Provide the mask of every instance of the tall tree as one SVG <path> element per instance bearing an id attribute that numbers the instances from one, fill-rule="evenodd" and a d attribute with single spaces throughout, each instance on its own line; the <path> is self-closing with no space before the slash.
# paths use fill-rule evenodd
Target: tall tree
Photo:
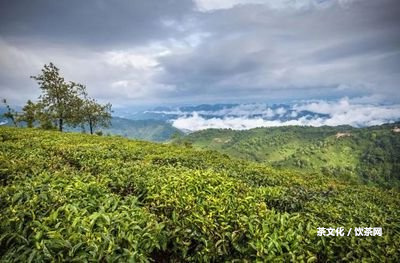
<path id="1" fill-rule="evenodd" d="M 84 122 L 88 124 L 90 132 L 92 135 L 94 133 L 94 129 L 99 126 L 108 127 L 111 125 L 111 114 L 112 110 L 111 109 L 112 105 L 109 103 L 102 105 L 100 104 L 94 99 L 86 97 L 84 101 L 83 102 L 83 106 L 81 112 Z"/>
<path id="2" fill-rule="evenodd" d="M 49 119 L 57 121 L 59 131 L 63 131 L 64 124 L 77 125 L 77 118 L 82 101 L 79 96 L 85 93 L 85 88 L 83 85 L 73 82 L 66 82 L 64 78 L 60 74 L 59 69 L 52 63 L 43 66 L 42 73 L 37 76 L 32 76 L 31 78 L 35 79 L 39 85 L 42 91 L 42 94 L 39 98 L 39 102 L 42 106 L 42 114 L 46 114 Z"/>

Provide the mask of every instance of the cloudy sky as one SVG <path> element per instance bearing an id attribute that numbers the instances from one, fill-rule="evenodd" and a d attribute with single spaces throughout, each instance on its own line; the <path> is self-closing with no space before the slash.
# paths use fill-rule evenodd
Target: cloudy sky
<path id="1" fill-rule="evenodd" d="M 118 108 L 138 105 L 192 104 L 231 102 L 283 102 L 315 99 L 320 100 L 339 100 L 344 97 L 375 103 L 400 104 L 400 1 L 396 0 L 180 0 L 93 0 L 89 1 L 73 0 L 0 0 L 0 97 L 6 97 L 13 104 L 21 104 L 29 98 L 34 98 L 40 94 L 37 85 L 29 76 L 38 74 L 44 64 L 52 61 L 59 67 L 66 78 L 86 84 L 90 94 L 101 101 L 108 101 Z"/>

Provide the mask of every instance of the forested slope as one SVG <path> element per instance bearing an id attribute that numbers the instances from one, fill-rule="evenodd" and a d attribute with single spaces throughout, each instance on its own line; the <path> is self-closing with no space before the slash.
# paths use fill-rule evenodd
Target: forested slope
<path id="1" fill-rule="evenodd" d="M 104 137 L 37 130 L 0 127 L 0 261 L 23 262 L 62 261 L 97 261 L 171 262 L 274 261 L 336 262 L 342 260 L 400 261 L 400 213 L 399 201 L 400 195 L 397 191 L 357 184 L 313 173 L 302 173 L 274 169 L 261 164 L 239 160 L 212 151 L 197 151 L 189 148 L 129 140 L 115 137 Z M 382 236 L 355 236 L 354 232 L 347 236 L 348 230 L 357 227 L 382 227 Z M 345 236 L 317 236 L 317 227 L 345 228 Z"/>
<path id="2" fill-rule="evenodd" d="M 171 124 L 164 121 L 156 120 L 133 120 L 116 117 L 111 118 L 111 126 L 107 128 L 102 128 L 103 134 L 108 133 L 114 135 L 118 135 L 129 138 L 134 139 L 146 140 L 151 141 L 166 141 L 170 139 L 172 135 L 177 134 L 183 134 L 180 130 L 172 126 Z"/>
<path id="3" fill-rule="evenodd" d="M 213 129 L 196 132 L 174 141 L 178 143 L 188 142 L 199 148 L 214 149 L 224 153 L 244 159 L 267 163 L 273 166 L 300 170 L 308 172 L 319 172 L 326 175 L 331 175 L 352 180 L 358 180 L 366 182 L 371 182 L 386 186 L 400 186 L 400 133 L 395 128 L 400 125 L 392 124 L 363 128 L 353 128 L 349 126 L 327 127 L 301 127 L 295 126 L 268 128 L 258 128 L 244 131 L 222 130 Z"/>

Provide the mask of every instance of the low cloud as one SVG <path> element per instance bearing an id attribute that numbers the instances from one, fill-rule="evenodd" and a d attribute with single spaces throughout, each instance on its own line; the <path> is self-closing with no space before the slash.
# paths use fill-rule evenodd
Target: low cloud
<path id="1" fill-rule="evenodd" d="M 257 104 L 245 104 L 213 112 L 195 111 L 180 117 L 172 121 L 173 126 L 182 130 L 195 131 L 211 128 L 228 128 L 236 130 L 245 130 L 260 127 L 293 126 L 293 125 L 308 126 L 313 126 L 317 127 L 326 125 L 330 126 L 345 125 L 350 125 L 356 127 L 370 126 L 393 122 L 400 120 L 400 104 L 392 105 L 366 104 L 355 102 L 347 98 L 336 101 L 319 101 L 298 103 L 290 106 L 272 106 Z"/>

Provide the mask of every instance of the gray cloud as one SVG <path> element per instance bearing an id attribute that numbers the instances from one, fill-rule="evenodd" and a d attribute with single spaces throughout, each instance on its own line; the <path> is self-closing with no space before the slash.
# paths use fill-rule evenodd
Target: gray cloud
<path id="1" fill-rule="evenodd" d="M 172 27 L 166 27 L 163 21 L 172 20 L 182 21 L 185 16 L 193 7 L 192 1 L 178 0 L 167 0 L 163 1 L 151 0 L 142 1 L 120 0 L 109 1 L 103 0 L 82 1 L 78 0 L 62 0 L 58 1 L 48 0 L 31 1 L 27 0 L 2 0 L 0 4 L 0 34 L 18 38 L 22 36 L 26 39 L 45 39 L 60 43 L 68 43 L 84 45 L 90 45 L 94 47 L 109 45 L 126 47 L 135 44 L 149 43 L 149 41 L 166 38 L 175 33 Z"/>
<path id="2" fill-rule="evenodd" d="M 2 0 L 0 4 L 0 97 L 6 97 L 18 104 L 38 94 L 37 85 L 28 77 L 38 73 L 43 64 L 52 61 L 61 68 L 67 78 L 87 84 L 90 93 L 97 98 L 121 106 L 135 104 L 272 101 L 283 101 L 303 99 L 333 99 L 345 96 L 352 97 L 368 96 L 382 102 L 399 102 L 400 64 L 400 3 L 396 0 L 289 0 L 285 1 L 271 0 L 230 0 L 212 1 L 208 0 L 128 1 L 121 0 L 115 1 L 49 1 Z"/>
<path id="3" fill-rule="evenodd" d="M 212 91 L 234 97 L 240 94 L 236 88 L 249 90 L 247 96 L 258 97 L 267 97 L 270 91 L 280 89 L 282 98 L 293 96 L 292 90 L 297 87 L 301 95 L 303 89 L 320 87 L 327 92 L 321 96 L 328 96 L 337 91 L 337 98 L 346 94 L 344 89 L 338 90 L 337 87 L 344 85 L 351 86 L 353 90 L 358 88 L 358 95 L 384 91 L 388 96 L 397 91 L 395 84 L 400 82 L 400 74 L 392 71 L 399 66 L 400 38 L 398 27 L 400 20 L 400 5 L 395 1 L 356 1 L 345 6 L 335 3 L 319 8 L 316 4 L 304 9 L 272 9 L 268 6 L 258 4 L 236 6 L 230 9 L 219 9 L 201 16 L 201 28 L 210 34 L 202 44 L 178 57 L 173 54 L 160 60 L 161 64 L 165 69 L 165 74 L 161 80 L 184 86 L 187 91 L 191 86 L 195 93 L 201 86 L 205 94 Z"/>

